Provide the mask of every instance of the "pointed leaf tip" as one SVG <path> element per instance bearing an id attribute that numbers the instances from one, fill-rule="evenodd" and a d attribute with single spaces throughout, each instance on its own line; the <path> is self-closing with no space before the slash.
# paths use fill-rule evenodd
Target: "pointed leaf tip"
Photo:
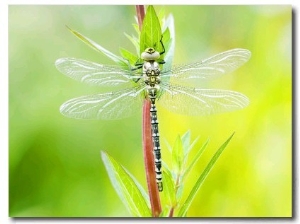
<path id="1" fill-rule="evenodd" d="M 181 217 L 185 216 L 187 213 L 187 211 L 191 204 L 196 194 L 200 188 L 206 178 L 218 159 L 232 138 L 234 134 L 234 132 L 220 147 L 214 155 L 196 182 L 188 197 L 184 203 L 183 204 L 179 211 L 178 216 Z"/>
<path id="2" fill-rule="evenodd" d="M 112 184 L 118 195 L 125 206 L 133 216 L 140 217 L 151 217 L 151 212 L 148 205 L 149 201 L 146 194 L 143 189 L 134 177 L 122 166 L 115 160 L 105 152 L 101 150 L 101 156 L 108 174 Z"/>

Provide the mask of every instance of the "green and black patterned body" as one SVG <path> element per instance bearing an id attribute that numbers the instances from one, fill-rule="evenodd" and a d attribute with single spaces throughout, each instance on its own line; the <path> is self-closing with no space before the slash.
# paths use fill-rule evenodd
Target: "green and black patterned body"
<path id="1" fill-rule="evenodd" d="M 161 167 L 162 169 L 161 156 L 160 143 L 158 123 L 157 115 L 157 111 L 155 103 L 157 98 L 158 93 L 160 89 L 160 69 L 159 64 L 156 60 L 160 57 L 160 53 L 156 51 L 152 48 L 147 48 L 143 53 L 141 57 L 145 61 L 143 65 L 143 75 L 144 81 L 147 86 L 146 87 L 147 95 L 151 102 L 150 114 L 151 120 L 152 137 L 153 145 L 154 158 L 155 164 L 156 180 L 159 192 L 163 190 L 162 178 L 162 174 Z"/>

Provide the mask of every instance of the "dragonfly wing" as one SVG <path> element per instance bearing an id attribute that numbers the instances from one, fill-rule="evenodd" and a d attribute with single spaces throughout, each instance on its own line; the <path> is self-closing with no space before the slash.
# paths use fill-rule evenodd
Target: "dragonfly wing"
<path id="1" fill-rule="evenodd" d="M 68 117 L 80 119 L 94 119 L 111 120 L 120 119 L 132 116 L 133 114 L 138 112 L 141 110 L 142 106 L 143 97 L 141 93 L 144 90 L 140 88 L 139 91 L 136 87 L 136 89 L 126 89 L 121 91 L 109 93 L 90 95 L 72 99 L 64 103 L 60 108 L 60 112 L 64 115 Z"/>
<path id="2" fill-rule="evenodd" d="M 190 64 L 178 66 L 175 66 L 171 71 L 167 72 L 162 71 L 162 77 L 172 77 L 172 81 L 176 83 L 185 83 L 194 85 L 198 85 L 197 82 L 207 79 L 215 78 L 217 77 L 233 71 L 248 61 L 251 55 L 251 51 L 244 49 L 234 49 L 215 55 L 202 61 Z"/>
<path id="3" fill-rule="evenodd" d="M 171 111 L 175 113 L 192 116 L 207 115 L 232 111 L 244 108 L 249 104 L 248 98 L 244 95 L 238 92 L 226 90 L 212 89 L 198 89 L 182 87 L 170 88 L 165 90 L 161 96 L 158 101 L 162 106 Z"/>
<path id="4" fill-rule="evenodd" d="M 134 85 L 132 80 L 139 77 L 129 70 L 123 69 L 117 66 L 104 65 L 84 60 L 80 59 L 70 58 L 61 58 L 56 61 L 55 64 L 58 70 L 62 73 L 76 80 L 86 83 L 99 86 L 117 86 L 122 85 L 122 87 L 130 87 Z"/>

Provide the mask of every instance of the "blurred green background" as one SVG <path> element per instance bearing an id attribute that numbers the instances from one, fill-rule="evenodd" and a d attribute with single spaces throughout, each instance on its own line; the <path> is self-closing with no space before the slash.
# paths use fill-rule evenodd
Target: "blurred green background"
<path id="1" fill-rule="evenodd" d="M 68 31 L 65 25 L 80 32 L 118 55 L 119 47 L 135 50 L 123 33 L 134 34 L 135 6 L 24 6 L 10 5 L 9 10 L 9 209 L 9 215 L 16 217 L 111 217 L 130 216 L 111 185 L 100 157 L 100 150 L 105 150 L 134 174 L 145 188 L 145 183 L 141 136 L 141 115 L 118 121 L 91 121 L 70 119 L 62 116 L 59 112 L 59 106 L 68 99 L 97 92 L 97 88 L 77 82 L 59 73 L 54 66 L 55 60 L 62 57 L 75 57 L 107 64 L 113 64 L 110 60 L 86 46 Z M 215 88 L 229 89 L 241 92 L 248 96 L 252 102 L 245 110 L 205 117 L 189 117 L 174 114 L 159 107 L 160 128 L 162 139 L 162 156 L 166 159 L 165 140 L 172 144 L 177 136 L 191 130 L 193 140 L 200 135 L 199 143 L 195 147 L 195 151 L 209 138 L 210 142 L 196 169 L 192 172 L 185 190 L 189 191 L 217 148 L 235 131 L 235 135 L 206 180 L 188 212 L 189 217 L 290 217 L 292 212 L 292 49 L 292 11 L 291 6 L 274 6 L 154 6 L 157 12 L 164 8 L 166 15 L 173 14 L 175 21 L 176 42 L 174 64 L 195 62 L 226 50 L 234 48 L 246 48 L 252 52 L 252 59 L 238 70 L 213 82 Z"/>

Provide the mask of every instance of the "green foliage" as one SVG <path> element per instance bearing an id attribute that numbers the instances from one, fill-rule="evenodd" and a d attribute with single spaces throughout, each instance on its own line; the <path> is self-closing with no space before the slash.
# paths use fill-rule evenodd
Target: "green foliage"
<path id="1" fill-rule="evenodd" d="M 163 173 L 164 192 L 163 192 L 165 204 L 164 204 L 161 217 L 168 216 L 174 216 L 174 211 L 177 211 L 177 216 L 181 217 L 185 217 L 188 209 L 200 187 L 217 160 L 229 142 L 233 135 L 219 148 L 195 184 L 186 200 L 182 204 L 182 197 L 184 189 L 184 185 L 188 175 L 200 157 L 207 146 L 208 141 L 205 142 L 202 147 L 198 150 L 191 163 L 187 164 L 189 154 L 198 140 L 198 138 L 191 142 L 191 134 L 189 130 L 182 137 L 178 136 L 173 146 L 169 147 L 171 154 L 171 171 L 163 161 L 164 168 Z M 153 6 L 149 6 L 144 19 L 141 32 L 139 32 L 137 25 L 134 25 L 136 31 L 140 38 L 126 34 L 126 37 L 131 41 L 135 48 L 137 53 L 141 53 L 148 47 L 152 47 L 159 52 L 163 51 L 162 40 L 166 53 L 160 57 L 163 58 L 165 55 L 166 60 L 165 69 L 170 69 L 174 53 L 175 43 L 174 21 L 172 15 L 166 20 L 160 16 L 162 22 L 164 20 L 164 30 L 162 35 L 160 22 L 154 10 Z M 102 158 L 112 184 L 119 196 L 125 206 L 133 216 L 140 217 L 151 217 L 151 212 L 149 206 L 149 199 L 144 190 L 132 174 L 131 174 L 110 156 L 106 152 L 101 152 Z M 139 59 L 139 55 L 134 54 L 124 48 L 120 48 L 120 52 L 123 58 L 112 53 L 90 39 L 84 36 L 78 32 L 68 28 L 73 34 L 89 46 L 96 50 L 101 52 L 109 58 L 120 65 L 125 66 L 133 66 Z"/>
<path id="2" fill-rule="evenodd" d="M 125 36 L 131 41 L 134 46 L 136 50 L 136 55 L 137 55 L 141 54 L 139 53 L 140 49 L 139 39 L 135 36 L 133 35 L 131 36 L 125 33 Z M 140 32 L 138 31 L 136 31 L 139 36 L 140 34 Z M 135 25 L 137 25 L 136 23 Z"/>
<path id="3" fill-rule="evenodd" d="M 164 169 L 163 172 L 164 192 L 163 190 L 165 200 L 167 205 L 170 205 L 165 207 L 167 208 L 165 209 L 169 209 L 172 207 L 176 205 L 176 200 L 175 183 L 171 173 L 168 169 Z"/>
<path id="4" fill-rule="evenodd" d="M 175 50 L 175 36 L 174 19 L 172 15 L 168 16 L 164 23 L 163 28 L 163 37 L 162 41 L 163 41 L 166 52 L 164 56 L 164 61 L 166 62 L 164 66 L 164 68 L 167 72 L 168 71 L 171 69 Z"/>
<path id="5" fill-rule="evenodd" d="M 219 148 L 203 172 L 198 179 L 195 185 L 192 190 L 189 194 L 188 198 L 182 203 L 182 197 L 185 183 L 187 180 L 185 177 L 190 173 L 196 162 L 198 160 L 208 144 L 207 140 L 197 152 L 192 161 L 189 165 L 187 163 L 189 155 L 198 138 L 191 143 L 191 135 L 189 130 L 181 138 L 177 137 L 173 147 L 172 154 L 172 165 L 173 169 L 172 171 L 173 181 L 175 184 L 174 188 L 169 193 L 170 187 L 167 188 L 164 194 L 165 198 L 169 195 L 176 195 L 176 202 L 173 201 L 166 206 L 171 209 L 179 211 L 176 216 L 181 217 L 185 217 L 188 209 L 205 178 L 213 167 L 219 157 L 229 142 L 232 136 Z M 170 182 L 167 174 L 167 179 L 163 182 Z"/>
<path id="6" fill-rule="evenodd" d="M 105 152 L 101 152 L 102 159 L 104 163 L 110 179 L 112 183 L 114 188 L 118 194 L 125 206 L 133 216 L 140 217 L 150 217 L 151 213 L 149 207 L 149 200 L 145 192 L 134 177 L 124 168 Z"/>
<path id="7" fill-rule="evenodd" d="M 92 48 L 97 51 L 99 51 L 111 59 L 115 62 L 121 65 L 127 64 L 127 61 L 120 57 L 107 50 L 92 40 L 88 38 L 76 31 L 71 29 L 72 28 L 67 27 L 73 34 L 86 44 Z"/>
<path id="8" fill-rule="evenodd" d="M 141 31 L 140 40 L 140 53 L 144 52 L 146 48 L 151 47 L 152 47 L 157 51 L 162 52 L 163 48 L 160 42 L 162 35 L 160 23 L 153 6 L 148 6 Z"/>
<path id="9" fill-rule="evenodd" d="M 222 145 L 217 151 L 211 159 L 199 178 L 197 179 L 196 183 L 190 193 L 188 197 L 183 204 L 183 205 L 179 210 L 178 216 L 181 217 L 182 217 L 186 216 L 188 208 L 189 208 L 193 200 L 208 174 L 215 164 L 217 160 L 230 141 L 234 134 L 232 134 Z M 202 148 L 204 150 L 206 143 L 205 144 Z M 198 150 L 201 151 L 203 150 Z"/>
<path id="10" fill-rule="evenodd" d="M 161 59 L 166 58 L 166 62 L 164 66 L 165 69 L 170 70 L 174 54 L 175 42 L 175 36 L 173 16 L 169 16 L 166 20 L 163 17 L 162 20 L 165 21 L 164 25 L 163 34 L 162 34 L 160 22 L 154 10 L 153 6 L 149 6 L 143 22 L 142 31 L 140 32 L 137 24 L 133 24 L 139 38 L 133 35 L 131 36 L 125 33 L 125 35 L 131 42 L 135 46 L 136 54 L 132 53 L 124 48 L 120 48 L 120 52 L 122 57 L 117 56 L 100 45 L 99 44 L 78 32 L 68 27 L 67 28 L 78 38 L 86 44 L 93 49 L 102 53 L 116 63 L 122 66 L 129 68 L 133 67 L 136 63 L 140 61 L 140 54 L 148 47 L 152 47 L 161 52 L 163 51 L 163 47 L 160 41 L 162 40 L 165 50 L 165 54 L 161 55 Z"/>
<path id="11" fill-rule="evenodd" d="M 172 155 L 172 171 L 164 163 L 163 176 L 163 181 L 164 187 L 163 194 L 164 204 L 163 204 L 161 217 L 169 217 L 172 210 L 174 212 L 172 216 L 179 217 L 185 217 L 189 208 L 205 179 L 228 144 L 233 136 L 233 134 L 226 140 L 216 152 L 197 180 L 194 186 L 185 200 L 182 198 L 185 183 L 189 180 L 185 178 L 190 172 L 209 142 L 207 140 L 197 152 L 195 157 L 189 165 L 187 163 L 189 155 L 193 146 L 197 142 L 194 140 L 190 145 L 190 133 L 188 130 L 182 137 L 178 136 L 171 151 Z M 149 200 L 145 192 L 136 179 L 116 161 L 105 153 L 102 151 L 102 158 L 104 162 L 113 186 L 124 204 L 129 210 L 133 216 L 146 217 L 151 216 L 149 206 L 148 208 Z"/>
<path id="12" fill-rule="evenodd" d="M 135 12 L 134 6 L 100 5 L 83 6 L 79 5 L 8 5 L 9 93 L 9 193 L 9 217 L 117 217 L 130 215 L 112 188 L 110 181 L 99 157 L 99 149 L 105 149 L 133 173 L 134 167 L 129 164 L 135 158 L 142 157 L 140 146 L 140 118 L 135 117 L 117 121 L 83 121 L 63 118 L 58 110 L 58 106 L 70 97 L 90 93 L 98 93 L 99 88 L 78 84 L 59 74 L 52 62 L 59 57 L 78 57 L 100 62 L 108 58 L 97 51 L 91 50 L 74 38 L 65 27 L 65 24 L 91 38 L 120 57 L 118 49 L 126 39 L 122 38 L 124 31 L 131 35 L 140 36 L 134 30 L 130 31 L 125 28 L 135 22 L 132 16 Z M 212 6 L 194 5 L 169 5 L 164 7 L 168 17 L 161 25 L 163 32 L 171 11 L 176 20 L 176 60 L 179 64 L 196 61 L 204 56 L 223 51 L 233 47 L 244 47 L 256 54 L 248 64 L 227 81 L 228 76 L 214 84 L 244 92 L 252 98 L 252 104 L 247 109 L 237 113 L 203 117 L 182 117 L 165 110 L 159 110 L 160 131 L 172 143 L 171 150 L 177 134 L 190 129 L 193 141 L 199 134 L 201 143 L 205 142 L 209 135 L 211 140 L 205 152 L 192 170 L 199 169 L 199 176 L 210 158 L 203 157 L 217 149 L 234 128 L 236 133 L 229 146 L 217 163 L 218 172 L 211 172 L 188 210 L 188 216 L 199 217 L 291 217 L 293 210 L 292 151 L 292 71 L 291 50 L 292 10 L 291 5 L 251 5 Z M 197 176 L 192 180 L 191 172 L 187 177 L 183 190 L 185 196 L 196 182 Z M 142 166 L 135 172 L 140 182 L 144 182 L 144 170 Z M 163 147 L 163 158 L 167 159 L 168 149 Z M 129 47 L 124 47 L 139 56 L 139 51 Z M 190 154 L 188 165 L 193 161 L 195 155 Z M 196 153 L 202 145 L 197 145 L 192 152 Z M 157 12 L 164 6 L 153 6 Z M 164 210 L 162 216 L 167 216 L 168 211 Z M 254 133 L 253 137 L 249 137 L 249 133 Z"/>
<path id="13" fill-rule="evenodd" d="M 209 141 L 207 140 L 200 149 L 201 150 L 198 150 L 192 161 L 188 167 L 186 169 L 182 177 L 184 179 L 190 171 L 194 166 L 204 151 L 207 146 L 207 145 Z M 186 147 L 183 148 L 187 150 L 187 151 L 185 155 L 187 155 L 190 151 L 194 145 L 197 141 L 197 138 L 189 147 L 190 148 Z"/>
<path id="14" fill-rule="evenodd" d="M 165 168 L 163 172 L 164 177 L 163 180 L 165 188 L 164 192 L 165 204 L 161 216 L 169 216 L 171 211 L 178 210 L 178 217 L 186 216 L 187 211 L 205 178 L 230 140 L 232 136 L 222 145 L 200 176 L 185 202 L 181 204 L 183 190 L 186 177 L 192 169 L 206 148 L 208 141 L 205 142 L 192 161 L 189 165 L 187 165 L 188 157 L 191 150 L 196 143 L 198 138 L 191 143 L 191 135 L 188 130 L 182 137 L 178 136 L 171 151 L 172 159 L 172 170 L 169 169 L 165 163 L 163 163 Z M 113 186 L 124 204 L 133 216 L 140 217 L 148 217 L 152 215 L 149 208 L 149 200 L 144 190 L 133 176 L 111 157 L 106 153 L 102 152 L 102 158 Z M 166 66 L 170 69 L 174 51 L 174 28 L 172 16 L 168 18 L 165 23 L 165 28 L 162 35 L 160 23 L 153 6 L 149 6 L 143 22 L 142 31 L 138 32 L 136 24 L 135 28 L 140 37 L 140 43 L 137 37 L 125 34 L 128 39 L 132 42 L 135 47 L 137 52 L 142 52 L 148 47 L 153 47 L 158 51 L 163 51 L 160 41 L 163 41 L 168 60 Z M 121 65 L 133 65 L 139 60 L 138 56 L 123 48 L 119 48 L 123 59 L 115 55 L 93 41 L 79 33 L 69 28 L 72 33 L 85 43 L 94 49 L 101 52 L 115 62 Z"/>
<path id="15" fill-rule="evenodd" d="M 175 172 L 180 172 L 182 167 L 183 155 L 183 149 L 182 142 L 180 138 L 180 136 L 178 136 L 174 145 L 172 152 L 172 167 Z"/>
<path id="16" fill-rule="evenodd" d="M 132 65 L 140 59 L 137 57 L 138 56 L 134 54 L 127 50 L 123 48 L 120 48 L 120 52 L 123 58 L 126 58 L 124 59 L 128 60 L 129 64 Z"/>

